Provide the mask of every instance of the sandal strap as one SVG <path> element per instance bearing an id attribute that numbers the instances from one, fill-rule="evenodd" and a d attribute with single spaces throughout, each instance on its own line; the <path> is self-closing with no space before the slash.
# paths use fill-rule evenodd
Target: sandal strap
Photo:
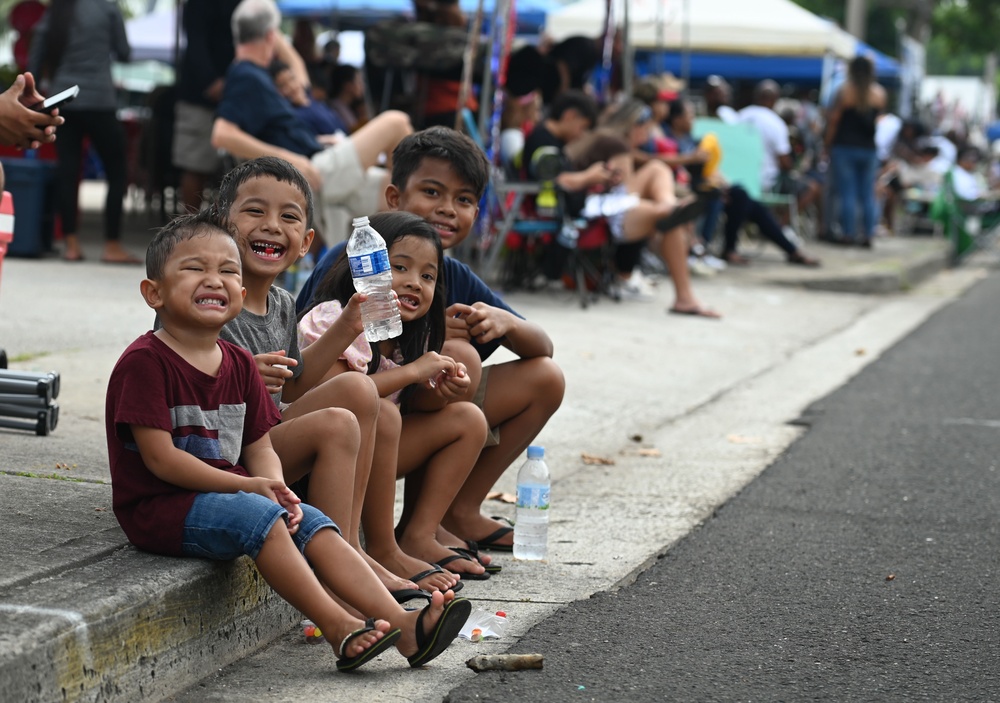
<path id="1" fill-rule="evenodd" d="M 375 630 L 375 622 L 374 618 L 370 617 L 365 622 L 365 626 L 348 634 L 341 643 L 338 651 L 340 659 L 346 659 L 348 658 L 345 653 L 346 647 L 353 639 L 364 634 Z"/>

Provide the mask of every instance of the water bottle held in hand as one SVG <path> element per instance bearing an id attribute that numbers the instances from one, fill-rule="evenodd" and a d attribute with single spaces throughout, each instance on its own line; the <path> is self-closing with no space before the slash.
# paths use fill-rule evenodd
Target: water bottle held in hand
<path id="1" fill-rule="evenodd" d="M 367 295 L 367 300 L 360 306 L 365 337 L 370 343 L 390 339 L 401 335 L 402 327 L 398 305 L 392 294 L 392 276 L 385 242 L 379 233 L 370 226 L 368 216 L 353 219 L 353 230 L 346 249 L 355 289 Z"/>
<path id="2" fill-rule="evenodd" d="M 513 557 L 518 560 L 547 561 L 547 545 L 550 499 L 550 477 L 548 468 L 544 460 L 544 448 L 532 445 L 527 448 L 527 460 L 518 470 L 516 494 L 517 501 L 514 534 Z"/>

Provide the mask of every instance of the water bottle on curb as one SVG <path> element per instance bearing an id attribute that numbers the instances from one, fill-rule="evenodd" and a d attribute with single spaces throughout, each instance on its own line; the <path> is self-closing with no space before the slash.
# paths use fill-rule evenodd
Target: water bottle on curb
<path id="1" fill-rule="evenodd" d="M 519 560 L 546 561 L 550 498 L 550 474 L 544 459 L 544 447 L 531 445 L 527 451 L 527 461 L 520 467 L 517 477 L 513 556 Z"/>
<path id="2" fill-rule="evenodd" d="M 353 231 L 348 241 L 346 249 L 355 289 L 369 296 L 360 308 L 366 341 L 373 342 L 390 339 L 401 335 L 402 327 L 398 305 L 392 294 L 392 276 L 385 242 L 379 233 L 371 227 L 367 216 L 353 218 Z"/>

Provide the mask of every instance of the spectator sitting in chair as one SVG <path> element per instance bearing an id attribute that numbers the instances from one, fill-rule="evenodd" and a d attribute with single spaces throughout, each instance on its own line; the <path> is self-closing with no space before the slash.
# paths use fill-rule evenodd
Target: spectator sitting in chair
<path id="1" fill-rule="evenodd" d="M 212 137 L 212 144 L 241 159 L 272 156 L 287 160 L 303 173 L 321 202 L 327 222 L 332 220 L 331 208 L 345 209 L 351 213 L 372 213 L 385 207 L 384 193 L 389 181 L 387 170 L 375 166 L 381 154 L 390 152 L 401 139 L 413 131 L 408 116 L 400 111 L 385 111 L 351 136 L 325 148 L 277 90 L 267 70 L 275 57 L 290 64 L 296 63 L 296 55 L 279 31 L 280 13 L 272 0 L 243 0 L 234 11 L 232 21 L 237 58 L 227 73 L 224 92 L 216 114 Z"/>
<path id="2" fill-rule="evenodd" d="M 569 90 L 554 99 L 547 115 L 526 139 L 523 160 L 531 173 L 535 153 L 545 147 L 556 147 L 564 163 L 564 168 L 555 179 L 557 186 L 566 193 L 566 208 L 570 215 L 582 215 L 588 219 L 603 217 L 607 220 L 612 239 L 618 242 L 638 242 L 661 234 L 660 253 L 670 271 L 675 291 L 674 303 L 668 310 L 673 313 L 711 318 L 720 318 L 719 313 L 702 305 L 695 296 L 691 287 L 687 263 L 687 240 L 681 225 L 697 216 L 704 204 L 694 198 L 680 203 L 675 195 L 672 173 L 663 163 L 654 161 L 634 170 L 630 145 L 621 137 L 611 133 L 587 135 L 596 120 L 597 108 L 593 98 L 579 91 Z M 573 167 L 564 149 L 579 141 L 573 148 L 578 154 Z M 630 279 L 620 272 L 622 287 L 627 287 Z M 648 127 L 653 118 L 649 110 L 643 125 Z"/>
<path id="3" fill-rule="evenodd" d="M 727 264 L 746 265 L 750 261 L 737 252 L 739 233 L 745 222 L 749 221 L 756 225 L 763 236 L 784 251 L 789 264 L 809 266 L 818 266 L 821 262 L 806 255 L 786 235 L 771 211 L 764 205 L 751 197 L 743 187 L 725 182 L 720 173 L 705 173 L 705 164 L 711 159 L 716 162 L 721 161 L 721 153 L 713 159 L 708 150 L 700 148 L 700 144 L 692 135 L 695 111 L 687 100 L 676 100 L 671 103 L 667 124 L 667 136 L 676 142 L 681 155 L 697 155 L 686 166 L 692 177 L 692 187 L 697 190 L 707 187 L 720 189 L 722 197 L 709 204 L 701 229 L 701 237 L 705 244 L 710 243 L 721 213 L 725 210 L 724 246 L 721 257 Z"/>
<path id="4" fill-rule="evenodd" d="M 269 69 L 278 91 L 292 106 L 299 119 L 309 127 L 320 142 L 328 141 L 333 144 L 348 133 L 348 129 L 339 116 L 331 111 L 327 104 L 313 99 L 310 86 L 303 80 L 307 78 L 304 63 L 299 67 L 294 67 L 276 58 L 271 64 Z"/>

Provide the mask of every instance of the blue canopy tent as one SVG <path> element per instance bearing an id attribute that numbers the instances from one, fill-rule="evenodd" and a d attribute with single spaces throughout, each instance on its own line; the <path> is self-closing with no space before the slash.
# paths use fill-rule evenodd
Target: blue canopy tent
<path id="1" fill-rule="evenodd" d="M 693 52 L 688 55 L 688 68 L 690 77 L 696 81 L 705 79 L 710 75 L 720 75 L 731 81 L 772 79 L 781 82 L 793 82 L 807 84 L 820 84 L 823 72 L 823 58 L 803 56 L 768 56 Z M 653 51 L 636 51 L 636 71 L 641 75 L 667 71 L 681 76 L 684 58 L 683 52 L 672 50 L 660 53 Z M 899 80 L 900 62 L 858 41 L 858 53 L 871 56 L 875 60 L 877 78 L 884 84 L 894 84 Z"/>
<path id="2" fill-rule="evenodd" d="M 340 29 L 361 29 L 381 20 L 408 16 L 413 17 L 413 0 L 279 0 L 277 4 L 284 17 L 306 17 L 325 22 L 335 22 Z M 558 0 L 517 0 L 518 34 L 538 34 L 544 25 L 548 13 L 562 6 Z M 460 8 L 470 16 L 477 12 L 478 0 L 459 0 Z M 484 0 L 484 13 L 486 23 L 492 16 L 496 0 Z"/>

